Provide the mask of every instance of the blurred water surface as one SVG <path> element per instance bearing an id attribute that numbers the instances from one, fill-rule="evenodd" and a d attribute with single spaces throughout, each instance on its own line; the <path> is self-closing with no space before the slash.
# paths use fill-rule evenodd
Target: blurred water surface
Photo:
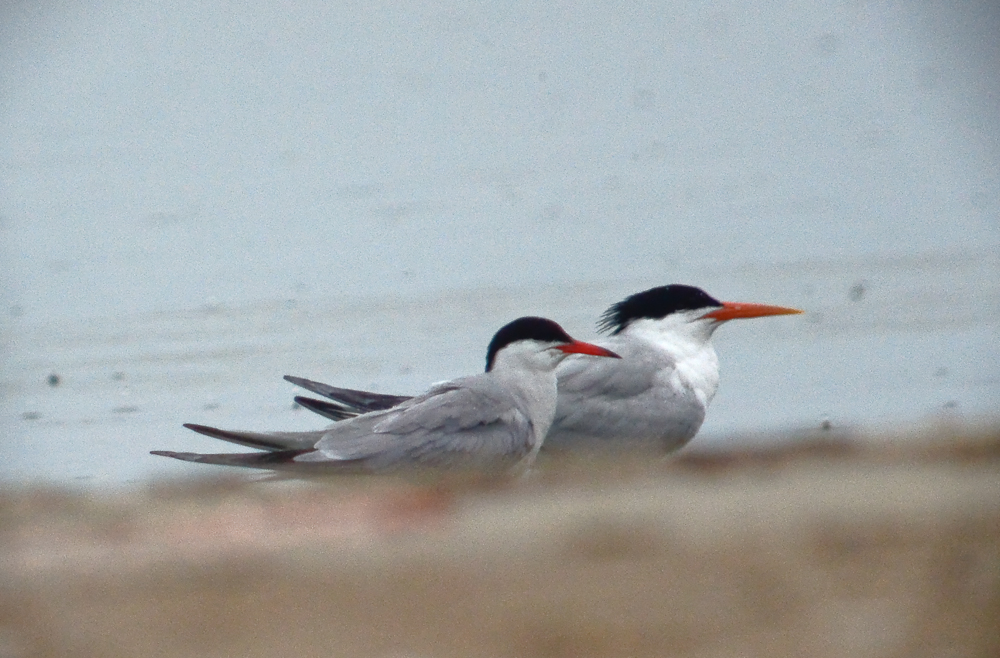
<path id="1" fill-rule="evenodd" d="M 0 22 L 0 72 L 5 88 L 0 139 L 0 251 L 3 257 L 0 479 L 115 484 L 194 468 L 146 455 L 149 448 L 216 450 L 216 443 L 181 429 L 182 421 L 248 428 L 315 428 L 322 420 L 293 407 L 285 373 L 405 394 L 423 390 L 429 382 L 481 370 L 486 343 L 499 325 L 526 313 L 547 315 L 586 339 L 603 309 L 632 292 L 671 282 L 693 283 L 722 299 L 799 306 L 807 315 L 730 324 L 717 333 L 723 383 L 696 444 L 737 442 L 761 434 L 823 425 L 875 428 L 942 418 L 952 421 L 995 415 L 1000 399 L 1000 233 L 999 10 L 990 2 L 945 6 L 821 3 L 792 7 L 752 2 L 637 5 L 626 11 L 603 5 L 460 7 L 446 3 L 298 5 L 261 1 L 245 5 L 108 1 L 84 10 L 60 3 L 9 3 Z"/>
<path id="2" fill-rule="evenodd" d="M 151 449 L 218 451 L 227 447 L 179 427 L 185 421 L 232 428 L 317 429 L 327 421 L 293 405 L 292 395 L 302 392 L 280 378 L 287 373 L 348 386 L 400 393 L 417 393 L 434 381 L 482 370 L 486 344 L 496 327 L 517 315 L 543 313 L 559 319 L 574 336 L 593 337 L 595 317 L 608 304 L 649 283 L 636 280 L 603 285 L 549 286 L 506 290 L 483 288 L 416 300 L 386 298 L 312 304 L 276 299 L 238 307 L 212 306 L 184 312 L 160 312 L 82 322 L 57 321 L 16 334 L 4 384 L 6 439 L 11 440 L 0 473 L 5 478 L 27 481 L 40 477 L 57 481 L 108 482 L 130 481 L 157 474 L 189 472 L 190 466 L 146 454 Z M 721 272 L 698 283 L 727 291 L 729 279 L 741 283 L 730 297 L 792 304 L 808 310 L 805 316 L 730 323 L 716 333 L 723 373 L 722 385 L 695 446 L 725 446 L 773 432 L 821 427 L 824 421 L 838 428 L 879 429 L 938 419 L 953 422 L 995 416 L 1000 387 L 997 355 L 999 277 L 978 281 L 974 273 L 1000 270 L 997 254 L 956 255 L 938 259 L 908 259 L 868 263 L 795 264 Z M 831 279 L 825 267 L 854 272 L 854 278 Z M 47 380 L 53 372 L 60 378 L 56 387 Z"/>

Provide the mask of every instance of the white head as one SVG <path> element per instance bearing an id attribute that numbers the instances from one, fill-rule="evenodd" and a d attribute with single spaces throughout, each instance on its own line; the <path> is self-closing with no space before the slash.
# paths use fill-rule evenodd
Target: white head
<path id="1" fill-rule="evenodd" d="M 650 289 L 630 296 L 609 308 L 599 322 L 599 329 L 615 335 L 633 333 L 668 335 L 678 338 L 685 338 L 696 343 L 705 343 L 722 323 L 733 319 L 802 313 L 796 309 L 766 305 L 718 301 L 697 287 L 678 284 L 673 284 Z"/>

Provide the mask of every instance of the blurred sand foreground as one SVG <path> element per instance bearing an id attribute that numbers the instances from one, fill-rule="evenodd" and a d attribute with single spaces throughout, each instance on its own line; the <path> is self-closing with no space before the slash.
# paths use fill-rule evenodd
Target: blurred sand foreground
<path id="1" fill-rule="evenodd" d="M 802 656 L 1000 656 L 1000 433 L 990 431 L 962 436 L 940 435 L 874 442 L 801 440 L 792 448 L 709 454 L 690 452 L 673 459 L 548 459 L 530 479 L 514 483 L 409 483 L 391 479 L 356 478 L 310 483 L 193 480 L 119 494 L 74 494 L 44 490 L 0 492 L 0 658 L 159 656 L 349 656 L 353 657 Z"/>

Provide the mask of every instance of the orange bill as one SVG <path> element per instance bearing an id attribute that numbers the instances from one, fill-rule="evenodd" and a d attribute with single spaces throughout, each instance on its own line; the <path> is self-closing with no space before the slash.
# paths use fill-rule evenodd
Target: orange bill
<path id="1" fill-rule="evenodd" d="M 607 349 L 589 343 L 578 341 L 556 346 L 556 348 L 566 353 L 575 353 L 582 354 L 615 358 L 621 358 L 619 355 Z"/>
<path id="2" fill-rule="evenodd" d="M 705 314 L 703 317 L 714 319 L 721 322 L 736 319 L 743 319 L 781 315 L 800 314 L 805 311 L 792 308 L 749 303 L 727 302 L 722 302 L 722 308 Z"/>

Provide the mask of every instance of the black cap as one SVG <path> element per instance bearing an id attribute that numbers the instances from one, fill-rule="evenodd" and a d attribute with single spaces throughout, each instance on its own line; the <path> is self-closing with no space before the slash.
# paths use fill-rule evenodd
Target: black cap
<path id="1" fill-rule="evenodd" d="M 612 335 L 620 333 L 635 319 L 661 319 L 675 312 L 693 310 L 711 307 L 721 307 L 722 303 L 709 295 L 699 288 L 680 284 L 672 284 L 654 288 L 632 295 L 610 307 L 603 315 L 598 323 L 598 330 L 603 331 L 610 331 Z"/>
<path id="2" fill-rule="evenodd" d="M 538 317 L 522 317 L 507 324 L 496 333 L 489 344 L 486 363 L 486 371 L 489 372 L 492 368 L 496 354 L 502 349 L 512 343 L 522 340 L 534 340 L 542 342 L 565 343 L 574 342 L 572 338 L 554 321 Z"/>

